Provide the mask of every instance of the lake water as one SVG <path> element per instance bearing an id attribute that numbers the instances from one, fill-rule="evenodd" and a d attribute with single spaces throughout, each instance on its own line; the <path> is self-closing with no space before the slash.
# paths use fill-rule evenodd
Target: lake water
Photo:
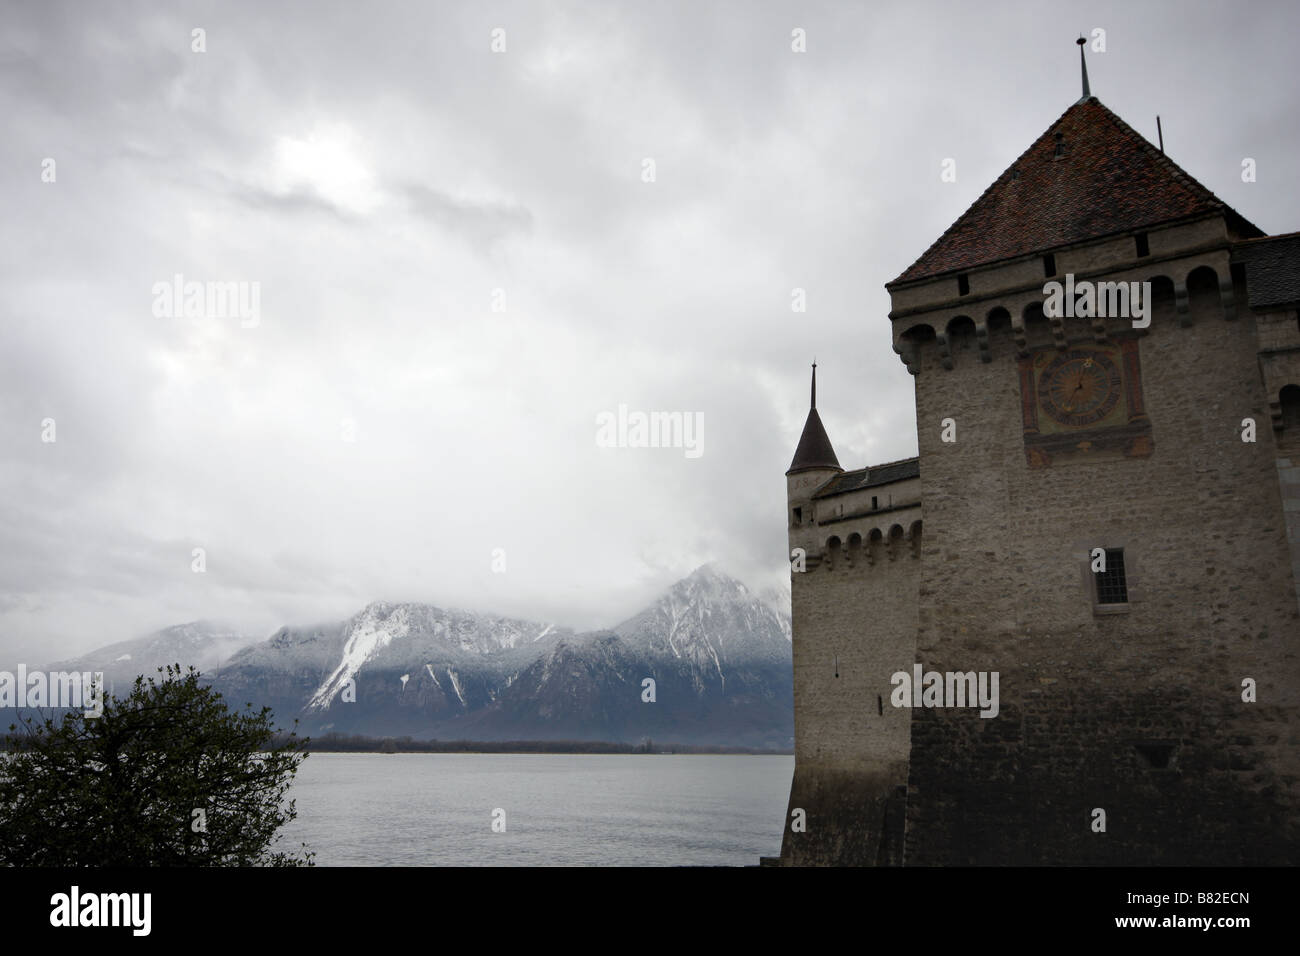
<path id="1" fill-rule="evenodd" d="M 320 866 L 756 865 L 759 857 L 779 854 L 794 762 L 793 756 L 691 755 L 340 754 L 315 752 L 302 763 L 289 794 L 297 802 L 298 818 L 284 828 L 277 850 L 307 843 Z M 492 832 L 493 812 L 504 810 L 505 832 Z"/>

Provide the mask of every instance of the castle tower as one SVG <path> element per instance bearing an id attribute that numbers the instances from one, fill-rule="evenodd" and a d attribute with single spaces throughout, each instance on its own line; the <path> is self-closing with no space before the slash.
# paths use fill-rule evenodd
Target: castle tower
<path id="1" fill-rule="evenodd" d="M 791 524 L 790 544 L 807 550 L 806 571 L 792 573 L 797 765 L 790 806 L 807 810 L 807 833 L 785 832 L 783 863 L 1238 865 L 1293 863 L 1300 857 L 1300 795 L 1300 654 L 1300 298 L 1300 236 L 1266 237 L 1087 92 L 1058 118 L 917 261 L 889 284 L 894 348 L 915 378 L 919 459 L 824 477 Z M 873 516 L 883 489 L 898 488 L 889 507 L 916 517 L 913 556 L 872 562 L 871 533 L 895 522 Z M 891 707 L 891 677 L 916 665 L 945 679 L 938 706 Z M 953 703 L 951 675 L 999 675 L 996 715 Z"/>
<path id="2" fill-rule="evenodd" d="M 905 860 L 910 863 L 1245 864 L 1281 862 L 1296 853 L 1295 813 L 1297 666 L 1294 643 L 1300 627 L 1266 391 L 1261 379 L 1259 327 L 1233 250 L 1261 233 L 1090 96 L 1070 107 L 917 262 L 890 284 L 894 340 L 915 379 L 927 550 L 922 563 L 917 658 L 929 672 L 1000 672 L 1000 713 L 988 720 L 969 708 L 914 708 Z M 1253 443 L 1241 439 L 1246 418 L 1259 424 Z M 956 422 L 955 441 L 943 441 L 942 419 Z M 1255 682 L 1255 701 L 1243 701 L 1243 682 Z M 1060 310 L 1047 290 L 1060 282 Z"/>
<path id="3" fill-rule="evenodd" d="M 887 706 L 888 691 L 876 685 L 881 668 L 905 666 L 913 659 L 916 623 L 916 578 L 920 541 L 920 486 L 915 459 L 849 472 L 841 469 L 816 409 L 814 365 L 812 406 L 787 477 L 789 542 L 792 565 L 792 607 L 796 761 L 782 861 L 794 865 L 827 861 L 864 865 L 901 862 L 910 716 Z"/>

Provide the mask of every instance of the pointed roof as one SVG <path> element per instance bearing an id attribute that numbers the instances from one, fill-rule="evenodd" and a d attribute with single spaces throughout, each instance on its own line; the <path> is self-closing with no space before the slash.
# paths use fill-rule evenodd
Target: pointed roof
<path id="1" fill-rule="evenodd" d="M 814 469 L 831 469 L 842 471 L 828 436 L 815 407 L 816 393 L 815 373 L 816 365 L 814 362 L 812 371 L 811 404 L 810 411 L 790 467 L 787 471 L 787 475 Z"/>
<path id="2" fill-rule="evenodd" d="M 923 279 L 1102 237 L 1215 214 L 1227 216 L 1233 229 L 1244 237 L 1264 235 L 1091 95 L 1073 104 L 1014 162 L 918 260 L 886 286 Z"/>

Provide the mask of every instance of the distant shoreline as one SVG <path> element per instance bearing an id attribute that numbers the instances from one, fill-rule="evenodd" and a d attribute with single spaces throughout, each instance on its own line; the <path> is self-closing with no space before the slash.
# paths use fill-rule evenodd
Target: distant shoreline
<path id="1" fill-rule="evenodd" d="M 297 738 L 304 752 L 393 754 L 398 753 L 559 754 L 682 755 L 794 755 L 794 748 L 770 748 L 717 745 L 703 745 L 648 741 L 637 744 L 601 741 L 556 740 L 468 741 L 416 740 L 409 737 L 389 738 L 329 734 L 316 738 Z M 27 749 L 31 741 L 23 735 L 0 733 L 0 753 Z M 267 750 L 284 746 L 292 741 L 287 734 L 278 734 L 264 745 Z"/>
<path id="2" fill-rule="evenodd" d="M 793 755 L 793 748 L 762 748 L 716 745 L 699 745 L 649 742 L 637 744 L 612 742 L 564 740 L 558 741 L 517 740 L 507 741 L 467 741 L 417 740 L 410 738 L 384 738 L 336 735 L 331 734 L 318 738 L 310 738 L 302 749 L 309 753 L 373 753 L 377 754 L 418 753 L 539 754 L 631 754 L 656 755 Z M 288 737 L 279 737 L 271 743 L 275 746 L 288 742 Z"/>

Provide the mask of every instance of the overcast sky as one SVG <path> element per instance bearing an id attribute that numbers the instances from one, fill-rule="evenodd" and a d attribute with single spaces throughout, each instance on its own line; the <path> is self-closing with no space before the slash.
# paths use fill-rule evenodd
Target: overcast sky
<path id="1" fill-rule="evenodd" d="M 38 663 L 196 618 L 227 619 L 263 637 L 279 626 L 345 617 L 373 599 L 418 600 L 593 626 L 613 624 L 710 559 L 758 588 L 786 581 L 784 478 L 807 409 L 809 361 L 819 359 L 819 410 L 846 469 L 916 454 L 912 380 L 892 350 L 885 283 L 900 274 L 1079 94 L 1076 36 L 1104 28 L 1106 52 L 1088 52 L 1093 93 L 1153 141 L 1159 112 L 1171 158 L 1269 234 L 1300 229 L 1300 90 L 1294 61 L 1300 9 L 1295 3 L 440 3 L 5 3 L 0 20 L 0 612 L 0 658 Z M 597 447 L 596 416 L 619 408 L 702 415 L 701 449 Z M 155 284 L 188 281 L 257 283 L 257 324 L 235 315 L 159 316 Z M 1257 160 L 1258 182 L 1241 182 L 1242 158 Z M 807 312 L 792 312 L 792 289 L 806 289 Z M 939 179 L 947 157 L 956 159 L 957 183 Z M 806 30 L 806 53 L 791 50 L 794 29 Z M 205 549 L 206 572 L 194 573 L 194 548 Z"/>

